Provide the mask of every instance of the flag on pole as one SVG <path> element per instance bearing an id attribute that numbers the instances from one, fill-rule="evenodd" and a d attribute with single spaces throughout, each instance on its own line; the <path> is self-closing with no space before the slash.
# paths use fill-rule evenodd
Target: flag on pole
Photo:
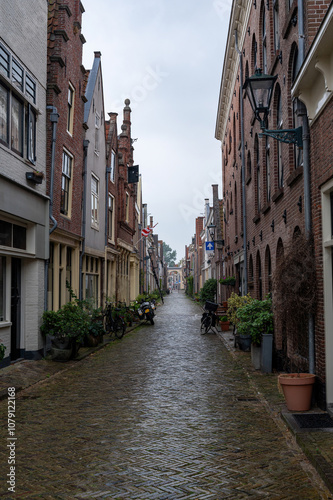
<path id="1" fill-rule="evenodd" d="M 142 233 L 141 231 L 142 236 L 146 237 L 151 233 L 153 229 L 149 227 L 142 229 Z"/>

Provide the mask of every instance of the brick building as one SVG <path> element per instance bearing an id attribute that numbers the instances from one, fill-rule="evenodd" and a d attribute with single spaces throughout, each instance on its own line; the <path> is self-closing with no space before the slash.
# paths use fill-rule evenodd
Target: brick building
<path id="1" fill-rule="evenodd" d="M 222 77 L 215 136 L 221 141 L 223 182 L 225 259 L 226 275 L 235 275 L 242 294 L 248 291 L 256 298 L 264 298 L 272 289 L 272 278 L 277 264 L 288 246 L 294 242 L 298 234 L 311 235 L 311 198 L 318 198 L 318 182 L 310 186 L 308 178 L 319 178 L 324 168 L 327 182 L 330 175 L 327 157 L 325 168 L 322 160 L 315 161 L 314 140 L 322 148 L 324 143 L 314 125 L 310 130 L 307 109 L 298 97 L 298 91 L 291 92 L 304 65 L 305 54 L 310 53 L 314 37 L 328 9 L 329 1 L 267 1 L 247 2 L 243 0 L 232 4 L 228 38 Z M 253 75 L 259 67 L 265 74 L 276 75 L 269 116 L 265 125 L 267 129 L 292 129 L 303 126 L 303 150 L 294 144 L 286 144 L 266 135 L 261 135 L 261 126 L 255 118 L 249 102 L 242 90 L 245 79 Z M 275 352 L 274 361 L 278 370 L 290 367 L 294 361 L 302 358 L 303 368 L 317 371 L 319 384 L 317 395 L 322 394 L 325 386 L 323 329 L 317 329 L 323 313 L 317 312 L 314 332 L 309 325 L 309 346 L 315 339 L 315 353 L 309 349 L 301 351 L 297 342 L 291 341 L 288 330 L 276 324 L 274 344 Z M 315 234 L 317 245 L 321 246 L 318 230 Z M 316 213 L 312 219 L 317 220 L 320 214 Z M 317 154 L 322 155 L 322 150 L 317 148 Z"/>
<path id="2" fill-rule="evenodd" d="M 48 275 L 48 309 L 56 310 L 71 299 L 65 282 L 68 281 L 76 294 L 80 295 L 80 256 L 82 237 L 82 202 L 84 162 L 84 144 L 85 134 L 84 123 L 85 83 L 85 71 L 82 65 L 82 47 L 85 40 L 81 32 L 81 23 L 84 10 L 82 3 L 78 0 L 70 0 L 65 3 L 60 0 L 49 0 L 48 38 L 47 89 L 47 104 L 51 112 L 48 117 L 47 124 L 47 182 L 50 199 L 50 217 L 53 223 L 50 229 L 50 257 Z"/>
<path id="3" fill-rule="evenodd" d="M 0 208 L 0 338 L 6 349 L 2 366 L 20 358 L 37 358 L 41 356 L 43 344 L 39 331 L 40 318 L 44 309 L 44 282 L 45 264 L 48 257 L 48 200 L 46 193 L 45 173 L 46 141 L 46 70 L 47 2 L 43 0 L 33 0 L 27 3 L 16 0 L 0 3 L 0 181 L 1 185 Z"/>
<path id="4" fill-rule="evenodd" d="M 316 372 L 322 382 L 321 400 L 326 402 L 328 409 L 332 412 L 333 400 L 333 368 L 332 359 L 333 351 L 332 336 L 333 314 L 333 285 L 332 280 L 333 272 L 333 173 L 332 128 L 333 112 L 332 95 L 333 73 L 331 64 L 326 64 L 332 59 L 333 51 L 332 43 L 333 31 L 333 5 L 331 4 L 323 20 L 322 13 L 314 2 L 309 2 L 308 16 L 309 20 L 307 30 L 312 43 L 308 50 L 302 66 L 292 88 L 292 96 L 301 99 L 306 106 L 309 121 L 311 145 L 310 153 L 311 163 L 311 216 L 315 245 L 315 254 L 317 274 L 318 294 L 318 301 L 315 319 L 316 359 Z M 326 3 L 322 2 L 322 9 L 326 12 Z M 319 29 L 317 24 L 322 20 Z"/>
<path id="5" fill-rule="evenodd" d="M 118 138 L 118 165 L 119 171 L 118 186 L 118 217 L 117 240 L 118 250 L 120 253 L 118 260 L 118 270 L 117 274 L 119 279 L 118 294 L 119 300 L 128 303 L 138 295 L 139 291 L 139 256 L 136 246 L 138 239 L 135 235 L 138 234 L 138 216 L 140 212 L 137 202 L 137 183 L 130 183 L 128 177 L 128 168 L 134 166 L 133 153 L 134 149 L 131 133 L 131 115 L 130 100 L 126 98 L 123 113 L 123 121 L 121 127 L 121 132 Z"/>

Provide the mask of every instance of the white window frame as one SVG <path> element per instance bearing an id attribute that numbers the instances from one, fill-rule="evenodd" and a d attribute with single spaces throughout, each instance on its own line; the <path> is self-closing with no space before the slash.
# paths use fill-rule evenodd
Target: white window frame
<path id="1" fill-rule="evenodd" d="M 70 217 L 71 215 L 72 193 L 72 183 L 73 173 L 74 159 L 72 155 L 68 151 L 64 149 L 62 157 L 62 170 L 61 193 L 61 205 L 60 210 L 63 215 Z M 68 194 L 66 198 L 67 200 L 63 205 L 63 192 Z"/>
<path id="2" fill-rule="evenodd" d="M 109 191 L 108 196 L 108 241 L 112 243 L 114 242 L 115 232 L 115 209 L 114 211 L 115 203 L 115 198 Z"/>
<path id="3" fill-rule="evenodd" d="M 68 95 L 67 102 L 68 106 L 67 123 L 67 131 L 71 136 L 73 135 L 74 117 L 74 112 L 75 94 L 75 90 L 72 84 L 69 81 L 68 91 Z"/>
<path id="4" fill-rule="evenodd" d="M 111 182 L 115 183 L 115 171 L 116 155 L 115 151 L 112 149 L 111 153 L 111 157 L 110 174 L 110 178 Z"/>

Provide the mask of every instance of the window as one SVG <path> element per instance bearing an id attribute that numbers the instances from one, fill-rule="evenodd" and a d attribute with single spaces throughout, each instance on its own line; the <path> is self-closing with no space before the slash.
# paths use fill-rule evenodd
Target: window
<path id="1" fill-rule="evenodd" d="M 9 77 L 10 60 L 10 56 L 8 52 L 0 45 L 0 72 L 2 72 L 5 76 Z"/>
<path id="2" fill-rule="evenodd" d="M 60 210 L 62 214 L 66 215 L 70 215 L 70 195 L 72 172 L 72 168 L 73 158 L 67 152 L 63 151 L 62 172 L 61 198 L 61 205 Z"/>
<path id="3" fill-rule="evenodd" d="M 14 248 L 22 250 L 26 250 L 27 246 L 26 228 L 25 227 L 2 220 L 0 220 L 0 245 L 2 246 Z"/>
<path id="4" fill-rule="evenodd" d="M 111 164 L 110 175 L 110 179 L 113 183 L 115 180 L 115 162 L 116 154 L 113 149 L 111 152 Z"/>
<path id="5" fill-rule="evenodd" d="M 93 257 L 88 257 L 87 255 L 86 260 L 86 265 L 85 288 L 85 298 L 90 299 L 94 307 L 98 307 L 99 278 L 99 270 L 98 259 Z"/>
<path id="6" fill-rule="evenodd" d="M 93 227 L 98 228 L 99 222 L 98 212 L 99 198 L 99 181 L 97 177 L 93 175 L 92 174 L 91 181 L 91 223 Z"/>
<path id="7" fill-rule="evenodd" d="M 112 241 L 114 240 L 114 198 L 109 192 L 108 197 L 108 239 Z"/>
<path id="8" fill-rule="evenodd" d="M 31 98 L 34 103 L 36 102 L 36 84 L 28 74 L 26 74 L 25 91 L 26 95 Z"/>
<path id="9" fill-rule="evenodd" d="M 298 110 L 300 103 L 296 97 L 292 102 L 293 120 L 293 128 L 297 128 L 301 125 L 300 120 L 298 116 Z M 299 62 L 298 51 L 297 46 L 294 51 L 292 66 L 292 84 L 295 80 L 299 69 Z M 295 143 L 294 148 L 294 167 L 297 168 L 303 164 L 303 154 L 302 150 Z"/>
<path id="10" fill-rule="evenodd" d="M 266 30 L 265 7 L 263 7 L 262 16 L 262 59 L 263 69 L 263 73 L 267 74 L 267 47 Z"/>
<path id="11" fill-rule="evenodd" d="M 29 106 L 28 112 L 27 141 L 27 158 L 33 163 L 37 162 L 36 161 L 36 116 L 32 109 L 30 105 Z"/>
<path id="12" fill-rule="evenodd" d="M 12 78 L 18 88 L 22 91 L 23 91 L 23 84 L 24 72 L 22 67 L 16 62 L 14 58 L 12 60 Z"/>
<path id="13" fill-rule="evenodd" d="M 26 154 L 26 158 L 34 164 L 36 160 L 36 114 L 28 100 L 36 102 L 36 83 L 25 70 L 0 43 L 0 74 L 3 74 L 8 80 L 8 87 L 6 82 L 0 82 L 0 141 L 6 146 L 22 157 Z"/>
<path id="14" fill-rule="evenodd" d="M 125 206 L 125 218 L 126 222 L 129 222 L 129 195 L 126 191 Z"/>
<path id="15" fill-rule="evenodd" d="M 277 149 L 278 157 L 277 155 L 278 167 L 278 188 L 282 188 L 284 184 L 284 177 L 282 157 L 282 142 L 276 140 L 277 144 Z M 283 129 L 282 108 L 282 106 L 281 91 L 279 87 L 277 89 L 277 105 L 276 112 L 277 110 L 276 119 L 276 128 L 279 129 Z"/>
<path id="16" fill-rule="evenodd" d="M 261 195 L 260 176 L 260 172 L 259 151 L 259 144 L 258 137 L 256 134 L 255 138 L 254 147 L 254 155 L 256 174 L 256 188 L 257 190 L 256 195 L 257 207 L 257 211 L 259 214 L 261 207 Z"/>
<path id="17" fill-rule="evenodd" d="M 74 90 L 73 86 L 69 83 L 68 94 L 68 107 L 67 126 L 67 130 L 72 136 L 73 134 L 73 127 L 74 119 L 73 121 L 74 111 Z"/>
<path id="18" fill-rule="evenodd" d="M 0 257 L 0 321 L 4 321 L 5 319 L 5 307 L 6 287 L 6 279 L 5 281 L 6 273 L 6 258 L 4 257 Z"/>
<path id="19" fill-rule="evenodd" d="M 11 149 L 23 156 L 23 120 L 24 110 L 23 103 L 18 100 L 14 95 L 12 95 L 11 118 Z"/>
<path id="20" fill-rule="evenodd" d="M 266 201 L 270 203 L 271 197 L 271 181 L 270 162 L 270 148 L 269 139 L 266 135 Z"/>
<path id="21" fill-rule="evenodd" d="M 4 86 L 0 84 L 0 140 L 8 146 L 9 140 L 9 121 L 8 117 L 9 101 L 9 91 Z"/>
<path id="22" fill-rule="evenodd" d="M 100 122 L 100 116 L 98 112 L 96 112 L 95 115 L 95 144 L 94 151 L 97 156 L 99 156 L 100 148 L 99 142 Z"/>
<path id="23" fill-rule="evenodd" d="M 274 46 L 276 52 L 280 49 L 280 42 L 279 23 L 279 5 L 278 0 L 274 0 L 273 14 L 274 34 Z"/>

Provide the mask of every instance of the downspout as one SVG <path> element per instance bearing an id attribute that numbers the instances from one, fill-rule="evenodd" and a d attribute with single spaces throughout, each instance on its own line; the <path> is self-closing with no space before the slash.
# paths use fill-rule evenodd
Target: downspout
<path id="1" fill-rule="evenodd" d="M 310 164 L 310 145 L 309 141 L 310 137 L 307 113 L 306 113 L 304 105 L 299 115 L 302 117 L 303 137 L 303 168 L 304 190 L 304 205 L 305 227 L 306 237 L 309 238 L 312 233 L 311 206 Z M 298 0 L 298 36 L 299 44 L 298 48 L 299 54 L 299 68 L 302 65 L 305 57 L 305 46 L 304 23 L 304 4 L 303 0 Z M 309 372 L 313 374 L 315 373 L 315 343 L 314 320 L 314 316 L 311 312 L 308 319 L 308 330 L 309 352 Z"/>
<path id="2" fill-rule="evenodd" d="M 83 183 L 82 208 L 82 244 L 79 262 L 79 299 L 82 300 L 83 298 L 83 282 L 82 278 L 83 262 L 83 257 L 85 253 L 86 226 L 86 203 L 87 181 L 87 154 L 88 152 L 89 140 L 83 140 L 84 158 Z"/>
<path id="3" fill-rule="evenodd" d="M 108 187 L 108 175 L 111 174 L 111 167 L 106 166 L 105 183 L 105 254 L 104 258 L 105 260 L 104 267 L 105 265 L 104 272 L 104 281 L 105 285 L 104 286 L 105 294 L 103 304 L 107 299 L 108 286 L 107 280 L 108 274 L 107 265 L 107 261 L 108 239 Z"/>
<path id="4" fill-rule="evenodd" d="M 235 32 L 235 46 L 237 51 L 239 55 L 240 65 L 240 90 L 241 94 L 240 105 L 241 135 L 241 144 L 242 164 L 241 168 L 242 178 L 242 198 L 243 212 L 242 216 L 243 220 L 243 238 L 244 260 L 244 287 L 243 294 L 247 296 L 248 290 L 248 278 L 247 255 L 247 243 L 246 212 L 245 180 L 245 159 L 244 136 L 244 121 L 243 98 L 243 67 L 242 54 L 238 47 L 238 34 L 236 29 Z"/>
<path id="5" fill-rule="evenodd" d="M 59 115 L 56 107 L 52 106 L 47 106 L 46 109 L 51 110 L 50 119 L 52 126 L 51 158 L 50 184 L 49 203 L 49 218 L 53 224 L 49 231 L 49 236 L 57 227 L 57 222 L 53 215 L 53 200 L 54 182 L 55 160 L 55 154 L 56 138 L 57 126 Z M 48 289 L 48 280 L 49 258 L 45 262 L 45 272 L 44 281 L 45 285 L 44 294 L 44 310 L 47 310 L 48 306 L 48 301 L 47 297 Z"/>

